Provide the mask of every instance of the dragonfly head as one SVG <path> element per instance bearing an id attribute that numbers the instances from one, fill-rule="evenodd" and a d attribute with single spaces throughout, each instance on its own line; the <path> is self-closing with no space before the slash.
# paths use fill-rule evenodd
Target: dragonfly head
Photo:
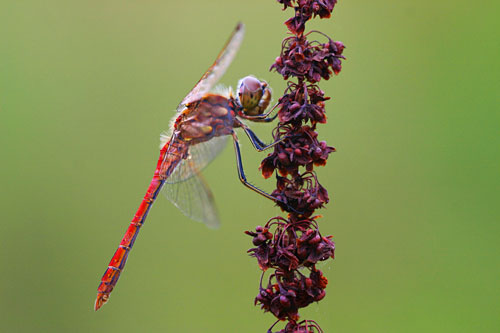
<path id="1" fill-rule="evenodd" d="M 244 115 L 254 116 L 262 114 L 268 106 L 270 102 L 271 98 L 271 93 L 270 89 L 268 85 L 265 81 L 261 81 L 256 78 L 252 76 L 247 76 L 240 80 L 238 84 L 238 98 L 239 102 L 243 109 Z"/>

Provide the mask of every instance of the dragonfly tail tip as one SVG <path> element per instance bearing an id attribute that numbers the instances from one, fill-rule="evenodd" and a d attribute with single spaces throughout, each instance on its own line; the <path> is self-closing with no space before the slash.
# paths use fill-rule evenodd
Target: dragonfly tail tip
<path id="1" fill-rule="evenodd" d="M 94 310 L 97 311 L 106 303 L 108 299 L 107 295 L 102 295 L 104 294 L 99 293 L 96 299 L 94 306 Z"/>

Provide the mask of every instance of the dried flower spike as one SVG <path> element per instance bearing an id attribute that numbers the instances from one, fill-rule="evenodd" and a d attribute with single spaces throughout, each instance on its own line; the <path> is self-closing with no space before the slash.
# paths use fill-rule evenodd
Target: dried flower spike
<path id="1" fill-rule="evenodd" d="M 314 17 L 329 18 L 337 0 L 277 0 L 283 5 L 283 9 L 294 8 L 294 16 L 285 22 L 292 35 L 283 40 L 281 53 L 270 69 L 282 75 L 285 80 L 289 80 L 287 87 L 277 105 L 279 122 L 272 135 L 276 141 L 281 140 L 261 163 L 260 168 L 264 177 L 269 178 L 275 173 L 278 187 L 271 194 L 278 199 L 278 205 L 289 214 L 286 218 L 280 216 L 272 218 L 263 226 L 256 227 L 255 231 L 245 231 L 253 240 L 254 247 L 247 251 L 252 256 L 256 258 L 262 273 L 258 294 L 254 301 L 266 312 L 271 312 L 278 320 L 267 332 L 271 333 L 275 325 L 280 321 L 288 321 L 280 333 L 302 332 L 307 333 L 316 333 L 323 332 L 318 324 L 312 320 L 303 320 L 299 322 L 299 309 L 324 299 L 328 280 L 316 266 L 318 262 L 334 257 L 335 246 L 331 236 L 324 236 L 319 232 L 318 216 L 313 216 L 316 209 L 323 208 L 330 200 L 327 190 L 320 184 L 314 171 L 314 167 L 325 165 L 330 153 L 335 152 L 335 148 L 327 145 L 325 141 L 318 141 L 317 125 L 326 123 L 325 102 L 328 98 L 317 84 L 323 79 L 327 80 L 341 71 L 341 62 L 343 58 L 344 45 L 317 31 L 304 33 L 306 22 Z M 309 39 L 313 33 L 324 42 Z M 268 274 L 267 282 L 263 284 L 264 276 Z"/>

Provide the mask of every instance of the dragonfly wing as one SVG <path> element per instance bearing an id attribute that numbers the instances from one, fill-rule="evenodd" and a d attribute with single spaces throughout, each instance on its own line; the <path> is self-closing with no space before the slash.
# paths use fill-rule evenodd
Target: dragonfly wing
<path id="1" fill-rule="evenodd" d="M 228 136 L 219 136 L 204 142 L 190 146 L 187 159 L 183 159 L 166 181 L 167 184 L 173 184 L 184 181 L 196 175 L 204 169 L 216 156 L 222 152 L 228 140 Z"/>
<path id="2" fill-rule="evenodd" d="M 209 228 L 218 228 L 220 224 L 216 207 L 213 195 L 202 175 L 193 168 L 191 172 L 191 177 L 179 182 L 168 184 L 165 187 L 163 192 L 172 203 L 188 217 L 194 220 L 205 223 Z M 186 162 L 187 166 L 192 165 L 192 163 Z"/>
<path id="3" fill-rule="evenodd" d="M 214 85 L 215 85 L 225 72 L 234 58 L 242 42 L 244 34 L 244 25 L 240 22 L 236 27 L 231 36 L 217 57 L 215 61 L 203 75 L 199 81 L 181 102 L 177 108 L 178 112 L 182 111 L 187 104 L 200 98 L 211 90 Z"/>

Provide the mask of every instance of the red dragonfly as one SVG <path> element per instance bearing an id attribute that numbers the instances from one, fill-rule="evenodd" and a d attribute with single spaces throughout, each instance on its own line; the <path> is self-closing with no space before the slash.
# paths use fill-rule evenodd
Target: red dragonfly
<path id="1" fill-rule="evenodd" d="M 201 176 L 200 172 L 222 149 L 228 137 L 232 136 L 236 155 L 237 167 L 239 178 L 244 185 L 269 199 L 276 201 L 274 197 L 248 183 L 244 174 L 238 140 L 234 128 L 242 128 L 258 152 L 274 146 L 278 141 L 266 146 L 240 119 L 245 119 L 258 122 L 270 122 L 277 116 L 269 117 L 274 108 L 264 114 L 271 100 L 271 93 L 267 83 L 249 75 L 238 82 L 237 97 L 229 90 L 227 95 L 209 93 L 231 63 L 239 48 L 244 34 L 244 27 L 240 22 L 213 64 L 203 75 L 198 82 L 177 107 L 177 113 L 173 119 L 170 135 L 162 135 L 162 144 L 159 158 L 154 175 L 146 193 L 119 246 L 112 258 L 100 282 L 95 303 L 95 311 L 108 301 L 110 294 L 115 286 L 124 267 L 129 253 L 152 205 L 161 189 L 166 184 L 166 195 L 184 214 L 193 219 L 201 221 L 211 227 L 218 227 L 219 221 L 212 194 Z"/>

